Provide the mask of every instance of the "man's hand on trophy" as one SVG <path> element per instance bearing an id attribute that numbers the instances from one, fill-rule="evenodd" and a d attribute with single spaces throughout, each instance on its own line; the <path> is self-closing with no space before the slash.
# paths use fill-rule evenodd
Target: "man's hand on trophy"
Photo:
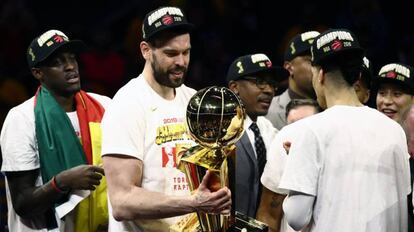
<path id="1" fill-rule="evenodd" d="M 194 208 L 198 211 L 215 214 L 229 214 L 231 209 L 231 194 L 230 190 L 226 187 L 221 188 L 216 191 L 211 191 L 208 186 L 211 185 L 210 180 L 212 178 L 214 178 L 214 173 L 210 171 L 207 171 L 199 187 L 192 196 L 194 204 Z"/>

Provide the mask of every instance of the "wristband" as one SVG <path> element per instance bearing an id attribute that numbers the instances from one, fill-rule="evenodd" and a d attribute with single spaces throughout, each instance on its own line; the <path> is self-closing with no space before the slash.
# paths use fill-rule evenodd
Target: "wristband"
<path id="1" fill-rule="evenodd" d="M 55 176 L 54 175 L 51 181 L 52 188 L 58 193 L 62 193 L 64 194 L 68 192 L 68 190 L 66 190 L 66 191 L 60 188 L 57 184 Z"/>

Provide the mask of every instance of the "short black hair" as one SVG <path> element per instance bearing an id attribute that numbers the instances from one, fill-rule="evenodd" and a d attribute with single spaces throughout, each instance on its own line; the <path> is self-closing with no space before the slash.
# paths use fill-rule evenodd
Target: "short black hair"
<path id="1" fill-rule="evenodd" d="M 345 81 L 351 86 L 358 80 L 362 71 L 363 55 L 353 51 L 344 51 L 342 53 L 328 59 L 321 61 L 319 65 L 325 72 L 331 72 L 336 70 L 341 72 Z"/>
<path id="2" fill-rule="evenodd" d="M 310 106 L 314 107 L 316 113 L 318 113 L 322 111 L 322 109 L 319 105 L 316 100 L 310 99 L 293 99 L 287 104 L 286 108 L 285 117 L 287 118 L 288 115 L 290 111 L 297 108 L 301 106 Z"/>

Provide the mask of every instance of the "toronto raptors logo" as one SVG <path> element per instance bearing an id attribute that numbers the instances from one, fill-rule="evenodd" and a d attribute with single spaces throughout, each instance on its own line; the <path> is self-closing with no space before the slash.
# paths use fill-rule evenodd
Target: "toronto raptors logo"
<path id="1" fill-rule="evenodd" d="M 343 43 L 339 40 L 336 40 L 332 42 L 331 47 L 332 50 L 338 50 L 342 48 L 343 47 Z"/>
<path id="2" fill-rule="evenodd" d="M 270 68 L 271 66 L 272 68 L 272 62 L 270 60 L 265 62 L 266 67 Z"/>
<path id="3" fill-rule="evenodd" d="M 396 72 L 392 71 L 391 71 L 387 73 L 386 76 L 386 77 L 391 79 L 395 79 L 397 75 L 396 76 Z"/>
<path id="4" fill-rule="evenodd" d="M 65 40 L 61 37 L 63 36 L 57 35 L 53 38 L 55 42 L 60 43 L 64 41 Z"/>
<path id="5" fill-rule="evenodd" d="M 164 25 L 168 25 L 172 24 L 174 20 L 172 16 L 168 15 L 166 15 L 162 17 L 162 22 Z"/>

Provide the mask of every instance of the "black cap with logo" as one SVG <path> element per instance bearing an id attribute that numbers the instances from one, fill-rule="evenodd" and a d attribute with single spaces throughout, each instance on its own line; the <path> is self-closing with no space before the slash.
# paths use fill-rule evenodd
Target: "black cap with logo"
<path id="1" fill-rule="evenodd" d="M 411 66 L 405 64 L 399 63 L 392 63 L 386 65 L 381 68 L 378 74 L 376 84 L 387 83 L 395 83 L 399 85 L 405 89 L 412 95 L 414 95 L 414 78 L 413 76 L 414 72 L 414 68 Z"/>
<path id="2" fill-rule="evenodd" d="M 286 61 L 290 61 L 294 59 L 295 57 L 303 55 L 309 55 L 311 54 L 310 50 L 315 37 L 317 37 L 320 33 L 316 31 L 309 31 L 297 35 L 294 37 L 292 39 L 289 43 L 289 45 L 285 52 L 284 56 L 284 60 Z"/>
<path id="3" fill-rule="evenodd" d="M 340 54 L 351 52 L 361 56 L 361 60 L 362 59 L 364 51 L 360 46 L 359 43 L 353 33 L 348 30 L 344 29 L 332 29 L 322 33 L 316 37 L 312 45 L 311 51 L 312 57 L 312 63 L 317 65 L 323 63 L 323 61 L 332 57 L 336 56 Z"/>
<path id="4" fill-rule="evenodd" d="M 363 59 L 362 70 L 362 76 L 361 78 L 365 84 L 368 89 L 370 89 L 373 83 L 373 75 L 372 66 L 370 60 L 366 57 L 364 55 Z"/>
<path id="5" fill-rule="evenodd" d="M 160 7 L 150 12 L 145 16 L 144 21 L 142 27 L 143 35 L 143 39 L 147 41 L 156 34 L 160 32 L 165 30 L 174 28 L 175 29 L 181 29 L 190 31 L 193 29 L 194 25 L 187 22 L 186 17 L 181 9 L 176 7 Z"/>
<path id="6" fill-rule="evenodd" d="M 82 41 L 78 40 L 71 40 L 62 32 L 58 30 L 50 30 L 32 40 L 28 48 L 27 53 L 27 61 L 30 69 L 37 66 L 37 65 L 45 60 L 57 50 L 57 49 L 65 47 L 74 52 L 80 52 L 86 50 L 86 46 Z"/>
<path id="7" fill-rule="evenodd" d="M 282 80 L 288 77 L 289 75 L 288 71 L 281 67 L 273 66 L 269 58 L 264 54 L 258 53 L 260 54 L 253 54 L 242 56 L 233 61 L 228 70 L 227 77 L 227 82 L 240 79 L 245 76 L 251 75 L 259 73 L 266 72 L 270 73 L 278 80 Z"/>

